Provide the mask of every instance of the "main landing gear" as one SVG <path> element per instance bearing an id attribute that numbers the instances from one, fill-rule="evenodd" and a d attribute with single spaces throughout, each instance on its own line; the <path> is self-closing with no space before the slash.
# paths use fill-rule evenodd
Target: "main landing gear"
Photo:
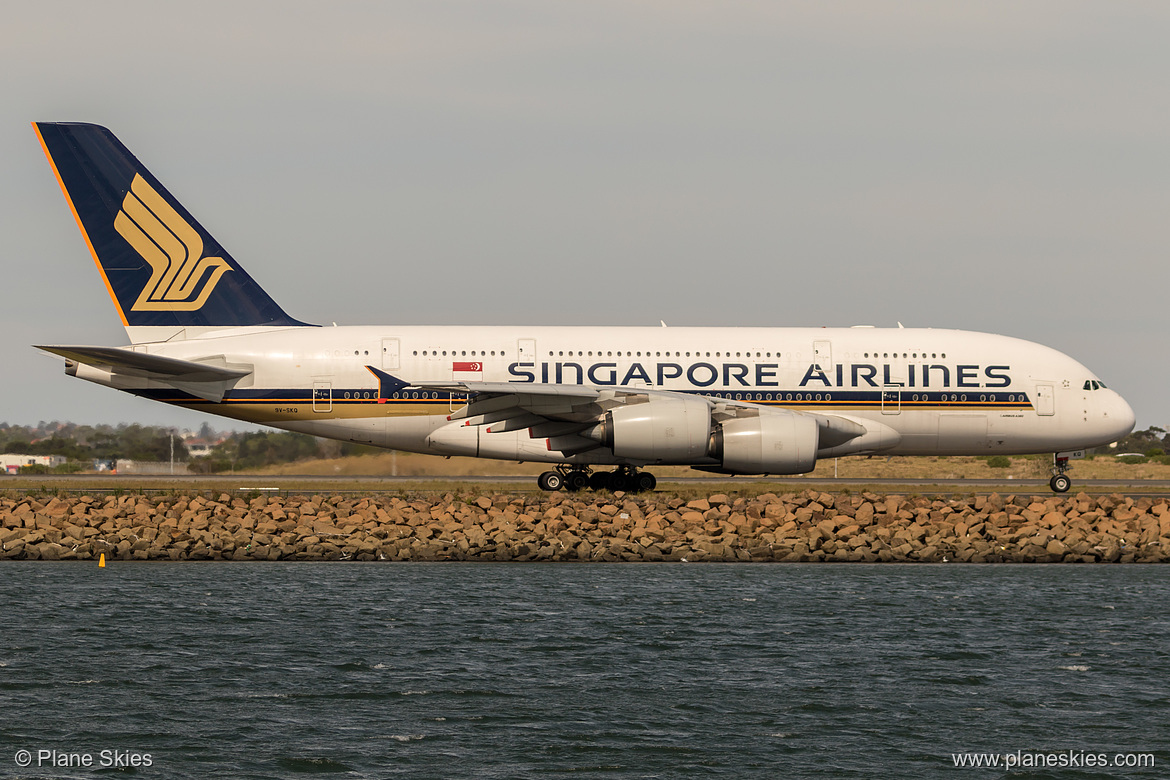
<path id="1" fill-rule="evenodd" d="M 621 466 L 611 472 L 595 472 L 586 467 L 574 467 L 563 463 L 554 470 L 542 473 L 538 478 L 537 482 L 540 489 L 547 491 L 565 490 L 571 492 L 575 492 L 585 489 L 633 492 L 652 492 L 656 486 L 656 479 L 651 473 L 638 470 L 631 466 Z"/>
<path id="2" fill-rule="evenodd" d="M 1054 462 L 1052 468 L 1053 477 L 1050 480 L 1050 487 L 1053 492 L 1060 493 L 1068 492 L 1072 485 L 1071 478 L 1067 475 L 1069 458 L 1058 455 L 1054 455 Z"/>

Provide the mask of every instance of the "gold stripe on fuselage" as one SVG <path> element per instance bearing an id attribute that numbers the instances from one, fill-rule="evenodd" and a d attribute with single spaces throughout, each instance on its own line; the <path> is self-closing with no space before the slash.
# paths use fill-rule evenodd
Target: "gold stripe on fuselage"
<path id="1" fill-rule="evenodd" d="M 202 401 L 189 399 L 177 400 L 157 399 L 170 404 L 198 411 L 220 415 L 250 422 L 279 425 L 281 421 L 304 421 L 338 419 L 386 418 L 449 415 L 454 411 L 446 400 L 424 403 L 417 401 L 407 404 L 379 404 L 375 401 L 340 403 L 335 402 L 329 411 L 315 411 L 311 402 L 298 401 L 285 404 L 268 400 L 262 403 L 243 403 Z"/>

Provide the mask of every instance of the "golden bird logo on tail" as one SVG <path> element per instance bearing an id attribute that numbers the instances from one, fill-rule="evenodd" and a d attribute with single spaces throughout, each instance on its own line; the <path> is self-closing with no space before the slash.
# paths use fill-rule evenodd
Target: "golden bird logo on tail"
<path id="1" fill-rule="evenodd" d="M 136 311 L 194 311 L 202 307 L 224 273 L 231 270 L 227 262 L 219 257 L 203 257 L 203 242 L 200 235 L 137 173 L 114 221 L 114 228 L 152 267 L 152 275 L 131 308 Z"/>

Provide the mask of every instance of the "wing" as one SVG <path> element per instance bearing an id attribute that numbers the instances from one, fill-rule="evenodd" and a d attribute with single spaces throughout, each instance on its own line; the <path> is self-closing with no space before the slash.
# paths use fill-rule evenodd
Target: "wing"
<path id="1" fill-rule="evenodd" d="M 468 381 L 419 385 L 424 388 L 469 393 L 469 404 L 448 416 L 452 424 L 463 428 L 478 427 L 487 435 L 526 430 L 530 439 L 547 439 L 546 449 L 560 452 L 567 457 L 588 452 L 603 447 L 602 443 L 581 434 L 597 426 L 608 410 L 644 401 L 647 396 L 645 391 L 578 385 L 489 383 Z"/>
<path id="2" fill-rule="evenodd" d="M 459 381 L 418 384 L 419 388 L 470 394 L 468 404 L 447 417 L 450 421 L 463 427 L 477 426 L 486 434 L 526 430 L 532 439 L 548 439 L 548 449 L 560 451 L 568 457 L 604 447 L 605 438 L 598 436 L 597 428 L 605 422 L 607 414 L 623 407 L 683 400 L 706 403 L 712 425 L 720 426 L 732 420 L 770 415 L 795 415 L 809 418 L 817 425 L 820 450 L 830 455 L 861 451 L 871 442 L 880 449 L 890 446 L 892 430 L 886 426 L 846 416 L 772 408 L 765 405 L 644 387 L 617 388 L 609 386 L 500 383 Z"/>

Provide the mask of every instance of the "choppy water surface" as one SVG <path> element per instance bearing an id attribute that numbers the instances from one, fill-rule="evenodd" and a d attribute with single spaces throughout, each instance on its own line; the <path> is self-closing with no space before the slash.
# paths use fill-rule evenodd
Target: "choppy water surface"
<path id="1" fill-rule="evenodd" d="M 90 777 L 107 750 L 151 755 L 139 777 L 291 777 L 296 776 L 448 778 L 579 777 L 1170 777 L 1170 569 L 1160 567 L 804 565 L 272 564 L 115 562 L 102 571 L 92 564 L 31 562 L 0 564 L 0 776 Z M 952 768 L 952 752 L 1019 751 L 1153 752 L 1155 768 L 1020 772 Z M 17 768 L 14 758 L 21 749 L 92 755 L 93 768 Z"/>

